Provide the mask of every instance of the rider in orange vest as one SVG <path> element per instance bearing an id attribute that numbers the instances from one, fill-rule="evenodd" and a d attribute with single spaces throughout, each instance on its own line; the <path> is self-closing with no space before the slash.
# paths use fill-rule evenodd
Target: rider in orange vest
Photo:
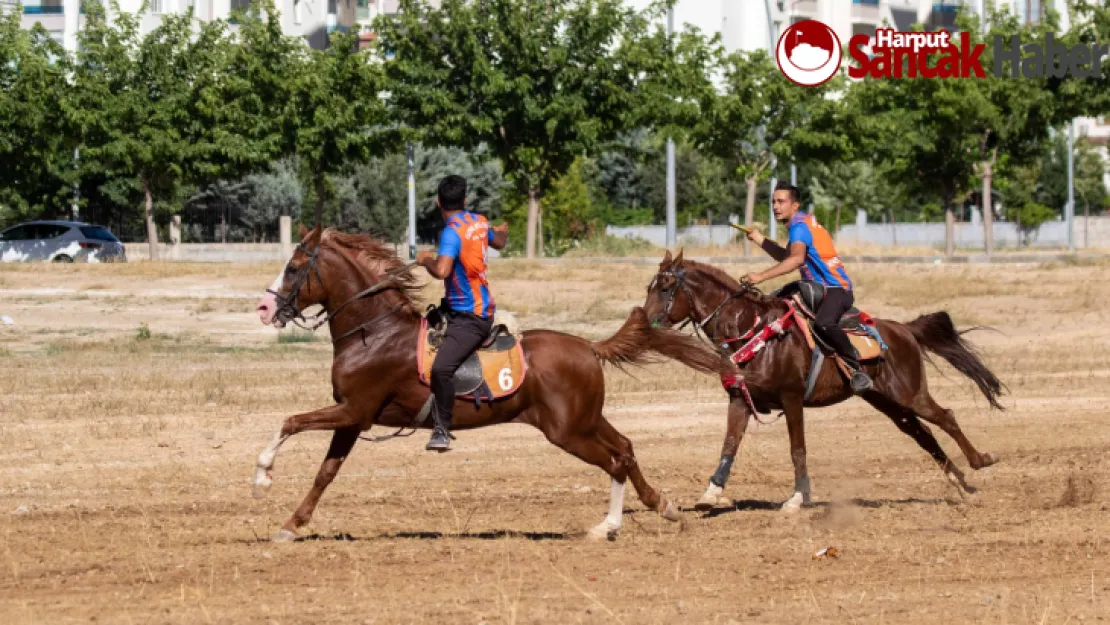
<path id="1" fill-rule="evenodd" d="M 774 190 L 772 204 L 775 219 L 789 227 L 788 250 L 768 239 L 755 228 L 747 236 L 780 263 L 765 271 L 750 273 L 746 277 L 753 285 L 800 269 L 803 280 L 818 283 L 824 287 L 825 295 L 815 313 L 815 327 L 843 359 L 852 371 L 850 386 L 856 394 L 872 389 L 872 381 L 860 366 L 858 353 L 839 324 L 840 317 L 854 305 L 853 285 L 836 251 L 831 237 L 812 215 L 800 211 L 798 188 L 781 181 Z"/>
<path id="2" fill-rule="evenodd" d="M 433 277 L 444 280 L 447 307 L 447 328 L 431 370 L 431 389 L 435 399 L 434 411 L 435 427 L 426 449 L 442 452 L 448 451 L 451 437 L 452 411 L 455 398 L 452 381 L 454 373 L 490 334 L 495 308 L 486 275 L 488 248 L 503 249 L 508 239 L 508 224 L 491 227 L 484 216 L 465 210 L 467 187 L 464 177 L 453 175 L 440 180 L 436 201 L 445 223 L 437 254 L 422 251 L 416 259 Z"/>

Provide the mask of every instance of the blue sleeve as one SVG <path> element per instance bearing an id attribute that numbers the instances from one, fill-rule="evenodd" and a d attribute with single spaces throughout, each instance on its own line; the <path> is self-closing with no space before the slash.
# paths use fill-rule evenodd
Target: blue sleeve
<path id="1" fill-rule="evenodd" d="M 805 223 L 799 222 L 790 226 L 789 231 L 788 247 L 795 242 L 800 242 L 805 244 L 808 248 L 813 246 L 813 240 L 811 231 Z"/>
<path id="2" fill-rule="evenodd" d="M 442 232 L 438 251 L 438 255 L 443 256 L 449 256 L 453 258 L 458 258 L 461 250 L 461 240 L 457 232 L 454 228 L 445 228 Z"/>
<path id="3" fill-rule="evenodd" d="M 495 241 L 496 233 L 493 228 L 490 224 L 488 231 L 488 243 L 491 244 Z"/>

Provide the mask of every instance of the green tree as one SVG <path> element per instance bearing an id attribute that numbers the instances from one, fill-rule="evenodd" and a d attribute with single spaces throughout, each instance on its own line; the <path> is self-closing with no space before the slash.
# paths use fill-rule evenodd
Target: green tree
<path id="1" fill-rule="evenodd" d="M 67 212 L 76 179 L 73 158 L 75 145 L 62 104 L 69 96 L 65 77 L 70 63 L 64 51 L 37 22 L 29 31 L 20 27 L 21 12 L 13 11 L 0 16 L 0 148 L 0 223 L 44 214 L 60 215 Z"/>
<path id="2" fill-rule="evenodd" d="M 298 156 L 314 200 L 317 223 L 323 223 L 325 202 L 336 192 L 335 182 L 355 164 L 367 162 L 372 155 L 383 154 L 396 149 L 399 134 L 389 125 L 391 121 L 382 95 L 386 88 L 386 80 L 381 65 L 372 61 L 369 54 L 357 50 L 355 36 L 336 31 L 331 36 L 331 45 L 325 50 L 303 51 L 285 58 L 292 80 L 290 101 L 285 109 L 284 123 L 287 145 Z"/>
<path id="3" fill-rule="evenodd" d="M 505 173 L 528 200 L 526 245 L 529 258 L 535 255 L 537 225 L 540 220 L 540 197 L 578 156 L 618 136 L 634 103 L 634 77 L 622 61 L 622 52 L 647 26 L 618 0 L 446 0 L 435 10 L 421 0 L 402 0 L 399 17 L 381 17 L 374 26 L 379 34 L 378 50 L 391 59 L 384 64 L 391 79 L 391 101 L 409 128 L 420 128 L 425 144 L 453 145 L 470 149 L 484 142 L 501 162 Z"/>
<path id="4" fill-rule="evenodd" d="M 738 52 L 726 57 L 723 69 L 724 93 L 703 93 L 699 120 L 693 132 L 696 145 L 705 152 L 724 161 L 746 184 L 744 223 L 750 225 L 753 221 L 758 184 L 770 177 L 774 158 L 785 164 L 794 156 L 806 157 L 817 151 L 824 151 L 830 159 L 845 141 L 843 137 L 825 134 L 826 124 L 809 127 L 812 120 L 831 115 L 829 111 L 836 101 L 826 97 L 838 84 L 835 80 L 817 88 L 807 89 L 792 84 L 778 71 L 764 50 L 750 52 Z M 745 254 L 750 253 L 750 246 L 745 238 Z"/>
<path id="5" fill-rule="evenodd" d="M 190 115 L 193 86 L 203 81 L 201 73 L 212 65 L 196 60 L 208 58 L 212 30 L 202 30 L 201 36 L 193 36 L 190 14 L 163 16 L 159 25 L 145 36 L 140 35 L 138 15 L 113 10 L 113 20 L 107 21 L 103 6 L 90 1 L 86 6 L 86 27 L 81 30 L 70 113 L 80 129 L 83 142 L 81 161 L 83 170 L 135 177 L 142 190 L 144 201 L 144 218 L 151 259 L 158 259 L 158 236 L 154 216 L 154 199 L 175 195 L 200 149 L 193 134 L 195 121 Z"/>

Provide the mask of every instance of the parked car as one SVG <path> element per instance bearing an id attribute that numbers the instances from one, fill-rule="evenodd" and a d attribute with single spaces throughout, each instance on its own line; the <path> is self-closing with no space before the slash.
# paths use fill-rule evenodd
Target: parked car
<path id="1" fill-rule="evenodd" d="M 124 245 L 106 227 L 71 221 L 33 221 L 13 226 L 0 232 L 0 262 L 48 261 L 53 262 L 126 262 Z"/>

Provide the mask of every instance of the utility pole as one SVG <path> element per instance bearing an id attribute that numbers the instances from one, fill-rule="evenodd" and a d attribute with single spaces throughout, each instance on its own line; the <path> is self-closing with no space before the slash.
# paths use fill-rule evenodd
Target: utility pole
<path id="1" fill-rule="evenodd" d="M 668 135 L 666 143 L 666 246 L 672 249 L 676 244 L 676 187 L 675 164 L 675 147 L 673 139 Z M 668 7 L 667 16 L 667 25 L 668 45 L 670 49 L 670 40 L 674 32 L 674 11 L 673 6 Z"/>
<path id="2" fill-rule="evenodd" d="M 1074 229 L 1074 182 L 1073 178 L 1074 156 L 1075 122 L 1074 119 L 1069 122 L 1067 149 L 1068 153 L 1067 164 L 1067 202 L 1065 208 L 1065 225 L 1067 233 L 1068 251 L 1075 252 Z"/>
<path id="3" fill-rule="evenodd" d="M 416 217 L 414 147 L 412 143 L 407 143 L 408 195 L 408 223 L 409 221 L 408 235 L 409 261 L 415 261 L 416 255 Z"/>

